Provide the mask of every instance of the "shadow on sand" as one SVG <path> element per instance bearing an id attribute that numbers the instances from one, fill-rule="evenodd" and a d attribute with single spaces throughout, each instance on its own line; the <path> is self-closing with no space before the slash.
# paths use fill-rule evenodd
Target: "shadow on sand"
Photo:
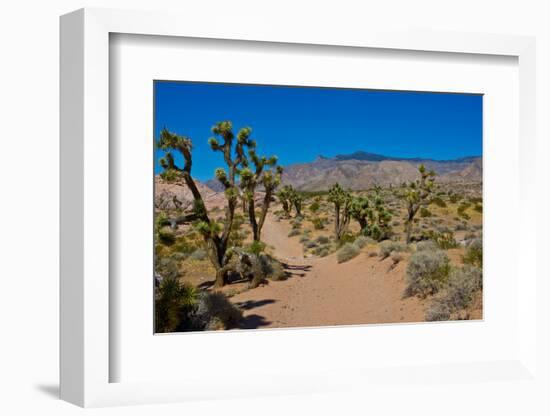
<path id="1" fill-rule="evenodd" d="M 252 314 L 245 317 L 241 320 L 238 327 L 241 329 L 255 329 L 260 328 L 260 327 L 269 325 L 271 322 L 266 320 L 265 317 L 256 314 Z"/>
<path id="2" fill-rule="evenodd" d="M 266 299 L 264 300 L 260 300 L 256 301 L 250 300 L 249 301 L 237 302 L 236 305 L 243 310 L 249 310 L 254 308 L 263 306 L 269 304 L 271 304 L 277 302 L 273 299 Z"/>
<path id="3" fill-rule="evenodd" d="M 286 277 L 285 275 L 286 278 L 297 277 L 304 277 L 308 271 L 310 271 L 312 267 L 311 265 L 293 265 L 285 263 L 282 263 L 285 271 Z"/>

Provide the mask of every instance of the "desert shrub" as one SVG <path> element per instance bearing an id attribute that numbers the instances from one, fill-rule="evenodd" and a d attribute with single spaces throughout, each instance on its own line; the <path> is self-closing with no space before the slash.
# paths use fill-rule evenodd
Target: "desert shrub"
<path id="1" fill-rule="evenodd" d="M 420 216 L 423 218 L 431 217 L 432 215 L 428 208 L 424 207 L 423 206 L 420 210 Z"/>
<path id="2" fill-rule="evenodd" d="M 302 235 L 299 240 L 300 243 L 305 243 L 309 241 L 310 239 L 309 235 L 307 234 L 302 234 Z"/>
<path id="3" fill-rule="evenodd" d="M 440 196 L 435 196 L 437 197 L 432 198 L 431 203 L 432 203 L 437 206 L 443 208 L 445 208 L 447 205 Z"/>
<path id="4" fill-rule="evenodd" d="M 313 225 L 316 230 L 321 230 L 325 228 L 325 223 L 326 223 L 325 219 L 324 219 L 320 217 L 316 217 L 312 219 L 311 220 L 311 221 Z"/>
<path id="5" fill-rule="evenodd" d="M 316 213 L 319 211 L 320 205 L 317 201 L 315 201 L 309 206 L 309 210 L 313 213 L 315 214 Z"/>
<path id="6" fill-rule="evenodd" d="M 482 213 L 483 209 L 481 204 L 477 204 L 472 208 L 477 212 Z"/>
<path id="7" fill-rule="evenodd" d="M 395 251 L 391 253 L 390 257 L 392 261 L 394 266 L 398 264 L 399 262 L 403 260 L 403 254 L 398 252 L 395 252 Z"/>
<path id="8" fill-rule="evenodd" d="M 425 250 L 416 252 L 410 257 L 407 268 L 407 286 L 405 296 L 411 296 L 416 295 L 420 297 L 425 297 L 429 295 L 437 293 L 447 282 L 450 269 L 449 259 L 444 251 L 440 250 Z"/>
<path id="9" fill-rule="evenodd" d="M 452 203 L 456 203 L 462 199 L 462 196 L 458 194 L 451 194 L 449 197 L 450 202 Z"/>
<path id="10" fill-rule="evenodd" d="M 400 242 L 394 241 L 385 241 L 380 244 L 379 255 L 380 256 L 382 260 L 390 256 L 392 252 L 404 252 L 408 250 L 406 244 Z"/>
<path id="11" fill-rule="evenodd" d="M 246 246 L 245 249 L 246 252 L 257 256 L 265 250 L 266 246 L 266 244 L 260 241 L 253 241 L 253 242 Z"/>
<path id="12" fill-rule="evenodd" d="M 455 226 L 455 231 L 463 231 L 467 230 L 467 225 L 463 223 L 460 223 Z"/>
<path id="13" fill-rule="evenodd" d="M 195 250 L 197 249 L 197 248 L 196 244 L 193 244 L 188 241 L 185 237 L 178 237 L 172 247 L 172 251 L 174 252 L 183 253 L 187 255 L 191 253 Z"/>
<path id="14" fill-rule="evenodd" d="M 397 220 L 395 220 L 392 222 L 392 226 L 396 227 L 402 224 L 401 223 L 401 222 Z"/>
<path id="15" fill-rule="evenodd" d="M 432 251 L 438 249 L 438 247 L 436 243 L 432 240 L 425 240 L 418 242 L 416 245 L 416 251 L 421 251 L 430 250 Z"/>
<path id="16" fill-rule="evenodd" d="M 358 255 L 360 251 L 358 247 L 351 243 L 347 243 L 342 246 L 342 248 L 338 251 L 337 255 L 337 259 L 338 263 L 341 263 L 346 262 L 350 260 Z"/>
<path id="17" fill-rule="evenodd" d="M 450 319 L 451 314 L 457 311 L 465 308 L 470 305 L 477 291 L 481 289 L 482 285 L 482 273 L 481 269 L 471 266 L 467 266 L 461 269 L 454 269 L 450 274 L 448 280 L 448 284 L 445 290 L 440 293 L 432 302 L 427 311 L 426 316 L 426 320 L 430 321 L 441 320 L 446 320 Z"/>
<path id="18" fill-rule="evenodd" d="M 320 235 L 322 236 L 318 236 L 315 241 L 320 244 L 327 244 L 331 241 L 330 240 L 327 236 Z"/>
<path id="19" fill-rule="evenodd" d="M 155 332 L 172 332 L 176 330 L 183 324 L 188 324 L 189 318 L 198 301 L 198 291 L 191 285 L 179 282 L 176 278 L 164 278 L 155 292 Z"/>
<path id="20" fill-rule="evenodd" d="M 480 268 L 482 267 L 483 259 L 483 246 L 481 238 L 474 238 L 468 242 L 466 249 L 466 253 L 463 258 L 463 262 Z"/>
<path id="21" fill-rule="evenodd" d="M 300 229 L 302 226 L 302 217 L 297 217 L 290 221 L 292 226 L 292 229 Z"/>
<path id="22" fill-rule="evenodd" d="M 275 281 L 284 280 L 286 277 L 286 273 L 283 264 L 279 261 L 272 257 L 266 254 L 261 254 L 259 257 L 261 264 L 263 275 L 268 278 Z"/>
<path id="23" fill-rule="evenodd" d="M 161 243 L 167 245 L 171 245 L 175 243 L 176 242 L 176 238 L 174 232 L 167 228 L 161 228 L 158 232 L 158 238 Z"/>
<path id="24" fill-rule="evenodd" d="M 354 242 L 355 247 L 356 246 L 360 249 L 366 246 L 366 245 L 374 243 L 374 240 L 371 238 L 363 236 L 358 236 Z"/>
<path id="25" fill-rule="evenodd" d="M 317 247 L 312 253 L 320 257 L 326 257 L 329 253 L 330 255 L 330 251 L 329 247 L 325 246 L 319 246 L 321 247 Z"/>
<path id="26" fill-rule="evenodd" d="M 452 248 L 457 248 L 458 244 L 455 239 L 453 232 L 445 228 L 443 229 L 446 231 L 438 232 L 431 230 L 423 233 L 424 238 L 434 241 L 440 249 L 446 250 Z"/>
<path id="27" fill-rule="evenodd" d="M 426 321 L 445 321 L 450 319 L 451 312 L 446 304 L 441 302 L 437 302 L 433 301 L 428 307 L 425 316 Z"/>
<path id="28" fill-rule="evenodd" d="M 299 229 L 293 229 L 289 232 L 288 237 L 291 237 L 296 236 L 301 234 Z"/>
<path id="29" fill-rule="evenodd" d="M 200 261 L 207 259 L 208 255 L 206 251 L 207 250 L 201 249 L 200 248 L 196 250 L 189 256 L 190 259 Z"/>
<path id="30" fill-rule="evenodd" d="M 199 297 L 196 311 L 194 315 L 196 326 L 201 327 L 207 330 L 224 329 L 235 327 L 242 317 L 242 313 L 240 309 L 229 301 L 229 299 L 222 292 L 203 292 Z"/>
<path id="31" fill-rule="evenodd" d="M 155 269 L 158 274 L 164 279 L 176 279 L 180 277 L 181 273 L 179 269 L 179 263 L 178 259 L 173 256 L 165 257 L 156 260 Z"/>
<path id="32" fill-rule="evenodd" d="M 369 253 L 368 251 L 368 256 L 370 257 L 374 257 L 378 256 L 378 253 L 375 251 L 370 251 Z"/>
<path id="33" fill-rule="evenodd" d="M 465 211 L 471 206 L 471 203 L 467 202 L 462 202 L 457 209 L 457 212 L 458 216 L 467 220 L 471 219 L 470 218 L 469 213 L 468 215 Z"/>
<path id="34" fill-rule="evenodd" d="M 317 247 L 318 245 L 315 241 L 311 241 L 309 240 L 305 243 L 305 247 L 309 249 Z"/>

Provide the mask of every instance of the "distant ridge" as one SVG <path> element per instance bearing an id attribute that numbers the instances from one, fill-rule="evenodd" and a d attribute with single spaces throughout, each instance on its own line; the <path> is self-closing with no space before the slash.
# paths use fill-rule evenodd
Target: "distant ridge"
<path id="1" fill-rule="evenodd" d="M 397 185 L 418 179 L 418 166 L 423 163 L 427 169 L 434 170 L 437 175 L 437 181 L 441 183 L 469 183 L 482 181 L 482 156 L 466 156 L 450 160 L 439 160 L 427 158 L 415 157 L 408 158 L 387 156 L 364 151 L 357 151 L 352 153 L 337 155 L 331 159 L 320 155 L 312 162 L 293 164 L 284 166 L 283 177 L 283 184 L 289 184 L 300 190 L 311 191 L 326 190 L 336 183 L 346 188 L 356 190 L 367 189 L 375 185 L 385 186 L 392 185 Z"/>
<path id="2" fill-rule="evenodd" d="M 480 156 L 466 156 L 454 159 L 439 160 L 437 159 L 414 157 L 394 157 L 388 156 L 362 151 L 356 151 L 352 153 L 340 155 L 336 155 L 333 159 L 338 160 L 350 160 L 373 161 L 384 161 L 388 160 L 399 161 L 435 161 L 433 162 L 471 161 L 475 159 L 482 157 Z M 318 158 L 329 159 L 322 156 L 318 156 Z"/>

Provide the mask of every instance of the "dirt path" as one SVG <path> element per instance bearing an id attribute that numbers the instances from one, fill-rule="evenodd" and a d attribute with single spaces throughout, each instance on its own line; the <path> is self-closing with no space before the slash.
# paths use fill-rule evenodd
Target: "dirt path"
<path id="1" fill-rule="evenodd" d="M 271 217 L 267 217 L 262 234 L 264 241 L 269 245 L 274 247 L 277 257 L 287 265 L 287 271 L 290 275 L 287 280 L 275 282 L 271 281 L 266 285 L 233 296 L 232 301 L 238 304 L 244 311 L 243 328 L 287 327 L 402 322 L 416 322 L 425 320 L 423 303 L 416 298 L 401 299 L 405 286 L 404 280 L 405 264 L 401 262 L 391 270 L 391 259 L 380 261 L 378 257 L 368 257 L 366 248 L 358 257 L 339 265 L 334 254 L 323 258 L 303 258 L 301 245 L 297 237 L 287 238 L 290 227 L 287 222 L 277 222 Z"/>

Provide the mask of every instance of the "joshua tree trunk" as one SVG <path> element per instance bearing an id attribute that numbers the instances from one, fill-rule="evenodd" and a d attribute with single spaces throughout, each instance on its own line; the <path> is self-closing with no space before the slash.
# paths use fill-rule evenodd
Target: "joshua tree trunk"
<path id="1" fill-rule="evenodd" d="M 340 239 L 339 235 L 340 229 L 340 208 L 339 204 L 335 204 L 335 235 L 337 239 Z"/>
<path id="2" fill-rule="evenodd" d="M 271 202 L 272 194 L 271 192 L 266 192 L 265 196 L 264 197 L 262 208 L 259 219 L 258 226 L 258 240 L 255 241 L 260 241 L 261 233 L 269 208 Z"/>
<path id="3" fill-rule="evenodd" d="M 409 244 L 411 240 L 411 238 L 412 230 L 414 217 L 419 208 L 411 207 L 413 208 L 409 208 L 407 218 L 405 222 L 406 239 L 406 243 Z"/>
<path id="4" fill-rule="evenodd" d="M 251 198 L 248 202 L 248 211 L 249 219 L 253 234 L 253 240 L 256 241 L 260 241 L 260 230 L 256 219 L 255 212 L 255 203 L 253 198 Z"/>

